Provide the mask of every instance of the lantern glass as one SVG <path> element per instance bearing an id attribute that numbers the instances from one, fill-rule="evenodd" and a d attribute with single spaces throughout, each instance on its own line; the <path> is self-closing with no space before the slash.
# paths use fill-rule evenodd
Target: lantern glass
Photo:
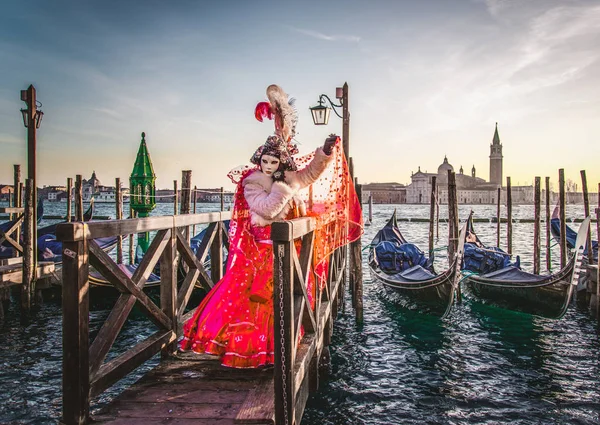
<path id="1" fill-rule="evenodd" d="M 328 107 L 321 105 L 310 108 L 314 124 L 317 125 L 328 125 L 329 117 L 331 109 Z"/>
<path id="2" fill-rule="evenodd" d="M 27 109 L 21 109 L 21 111 L 23 118 L 23 122 L 25 127 L 28 128 L 29 120 L 29 110 Z"/>
<path id="3" fill-rule="evenodd" d="M 37 110 L 36 112 L 35 121 L 37 130 L 38 128 L 39 130 L 40 126 L 44 113 L 41 110 Z"/>

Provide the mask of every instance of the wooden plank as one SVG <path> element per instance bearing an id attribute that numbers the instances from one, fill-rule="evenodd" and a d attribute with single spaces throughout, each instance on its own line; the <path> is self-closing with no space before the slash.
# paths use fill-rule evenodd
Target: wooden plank
<path id="1" fill-rule="evenodd" d="M 13 214 L 23 214 L 24 210 L 24 208 L 14 207 L 0 207 L 0 213 Z"/>
<path id="2" fill-rule="evenodd" d="M 93 397 L 99 394 L 132 371 L 159 352 L 163 348 L 176 341 L 178 336 L 171 330 L 157 332 L 135 346 L 131 349 L 101 366 L 97 373 L 92 377 L 91 384 L 90 395 Z"/>
<path id="3" fill-rule="evenodd" d="M 23 277 L 22 264 L 17 263 L 3 266 L 0 266 L 0 286 L 8 286 L 21 285 Z M 38 264 L 36 271 L 36 279 L 40 279 L 52 276 L 55 271 L 55 264 L 52 262 L 43 262 Z"/>
<path id="4" fill-rule="evenodd" d="M 265 423 L 275 424 L 274 390 L 273 376 L 266 376 L 260 380 L 253 390 L 250 391 L 240 408 L 235 419 L 236 423 L 252 424 Z"/>
<path id="5" fill-rule="evenodd" d="M 276 222 L 272 223 L 271 236 L 272 241 L 290 241 L 298 238 L 316 229 L 316 222 L 314 218 L 310 217 L 302 217 L 293 220 L 282 222 Z"/>
<path id="6" fill-rule="evenodd" d="M 210 213 L 192 214 L 176 216 L 164 216 L 141 218 L 122 220 L 108 220 L 100 222 L 94 221 L 87 223 L 87 237 L 90 239 L 155 231 L 175 227 L 182 227 L 196 224 L 206 224 L 231 218 L 231 212 L 214 212 Z M 80 240 L 84 237 L 83 227 L 74 227 L 69 223 L 64 223 L 57 226 L 57 239 L 61 241 L 75 241 Z"/>

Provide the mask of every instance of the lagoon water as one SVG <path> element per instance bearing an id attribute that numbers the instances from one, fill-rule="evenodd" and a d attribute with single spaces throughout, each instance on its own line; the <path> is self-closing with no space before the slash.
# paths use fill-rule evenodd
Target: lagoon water
<path id="1" fill-rule="evenodd" d="M 375 282 L 371 282 L 364 256 L 364 324 L 357 325 L 348 299 L 336 323 L 331 351 L 332 365 L 330 375 L 321 381 L 319 391 L 310 397 L 302 423 L 310 425 L 339 424 L 600 424 L 600 347 L 598 327 L 587 311 L 573 306 L 561 320 L 544 319 L 487 306 L 467 298 L 444 320 L 404 310 L 396 305 Z M 29 319 L 20 318 L 14 300 L 0 329 L 0 424 L 55 424 L 61 416 L 61 311 L 58 293 L 47 293 L 44 305 Z M 427 218 L 430 210 L 424 205 L 374 205 L 372 225 L 365 228 L 364 247 L 397 207 L 399 217 Z M 513 226 L 513 252 L 521 255 L 522 268 L 531 270 L 533 224 L 516 222 Z M 114 347 L 118 351 L 154 332 L 147 320 L 140 314 L 131 317 Z M 401 231 L 409 239 L 426 249 L 429 223 L 400 222 Z M 154 359 L 95 401 L 92 411 L 103 405 L 158 361 Z M 92 335 L 108 314 L 106 303 L 92 299 L 91 312 Z M 496 243 L 496 223 L 475 223 L 480 238 L 490 246 Z M 471 207 L 478 218 L 495 217 L 495 206 L 459 207 L 460 218 L 465 219 Z M 513 219 L 533 218 L 533 206 L 513 206 Z M 567 218 L 583 217 L 583 205 L 568 205 Z M 97 215 L 114 215 L 114 204 L 98 204 Z M 46 204 L 47 214 L 64 214 L 65 204 Z M 438 247 L 446 246 L 447 227 L 440 223 Z M 171 204 L 160 204 L 155 214 L 172 214 Z M 216 204 L 199 204 L 201 211 L 215 210 Z M 436 267 L 444 268 L 443 252 L 439 252 Z M 506 247 L 506 230 L 503 224 L 501 246 Z M 558 256 L 558 247 L 553 247 L 554 259 Z M 440 216 L 447 214 L 442 206 Z"/>

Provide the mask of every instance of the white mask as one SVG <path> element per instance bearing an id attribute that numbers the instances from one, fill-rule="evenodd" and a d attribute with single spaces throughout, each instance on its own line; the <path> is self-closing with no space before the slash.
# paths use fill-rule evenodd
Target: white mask
<path id="1" fill-rule="evenodd" d="M 261 157 L 260 165 L 262 172 L 268 175 L 272 175 L 279 168 L 280 160 L 276 157 L 266 154 Z"/>

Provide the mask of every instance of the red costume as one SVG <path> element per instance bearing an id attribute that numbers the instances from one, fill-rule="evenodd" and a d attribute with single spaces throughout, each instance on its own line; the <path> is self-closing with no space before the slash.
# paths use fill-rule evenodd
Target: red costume
<path id="1" fill-rule="evenodd" d="M 228 175 L 237 185 L 234 207 L 229 231 L 230 247 L 225 276 L 218 282 L 198 307 L 194 315 L 184 326 L 184 337 L 180 344 L 182 349 L 221 356 L 222 365 L 240 368 L 252 368 L 274 363 L 273 286 L 273 255 L 270 231 L 272 222 L 307 215 L 315 217 L 317 221 L 313 258 L 314 270 L 320 289 L 327 276 L 327 257 L 338 247 L 358 238 L 362 232 L 362 214 L 339 142 L 328 156 L 321 148 L 306 156 L 292 159 L 290 152 L 295 152 L 295 147 L 290 143 L 296 120 L 290 121 L 287 97 L 278 86 L 270 86 L 267 92 L 276 122 L 276 136 L 271 136 L 252 158 L 252 162 L 258 164 L 262 155 L 278 155 L 284 171 L 282 181 L 275 181 L 273 177 L 262 172 L 259 167 L 247 167 L 233 171 Z M 314 280 L 310 278 L 307 293 L 314 293 Z M 333 213 L 335 221 L 326 225 L 320 222 L 330 219 Z M 311 197 L 306 188 L 312 184 Z M 306 165 L 297 172 L 297 164 Z M 264 102 L 259 108 L 265 109 Z M 268 112 L 261 116 L 269 117 Z"/>

